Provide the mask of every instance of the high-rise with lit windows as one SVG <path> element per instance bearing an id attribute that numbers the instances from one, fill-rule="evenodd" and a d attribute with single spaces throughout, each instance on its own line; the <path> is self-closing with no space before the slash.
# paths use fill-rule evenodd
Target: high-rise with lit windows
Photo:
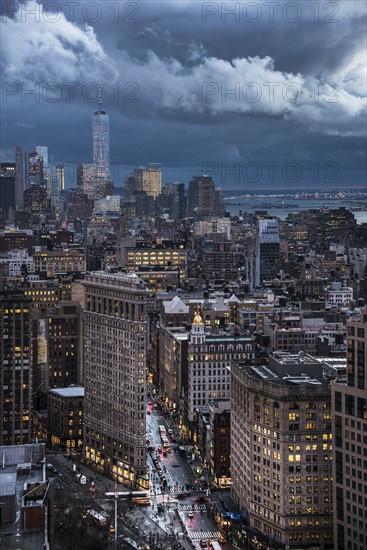
<path id="1" fill-rule="evenodd" d="M 233 361 L 231 368 L 231 465 L 232 493 L 234 500 L 246 511 L 250 526 L 258 533 L 258 539 L 277 549 L 333 549 L 332 504 L 332 454 L 331 397 L 329 382 L 323 375 L 323 364 L 301 351 L 299 355 L 279 354 L 269 358 L 269 366 L 255 366 Z M 243 545 L 247 544 L 244 536 Z"/>
<path id="2" fill-rule="evenodd" d="M 364 550 L 367 546 L 367 308 L 363 308 L 359 314 L 350 319 L 347 323 L 347 382 L 340 380 L 333 381 L 332 388 L 334 448 L 334 537 L 336 550 L 350 549 L 355 550 Z"/>
<path id="3" fill-rule="evenodd" d="M 25 296 L 24 292 L 11 286 L 0 285 L 0 331 L 1 335 L 0 348 L 0 445 L 13 445 L 31 443 L 31 418 L 30 414 L 32 385 L 31 368 L 31 300 Z"/>
<path id="4" fill-rule="evenodd" d="M 100 95 L 99 109 L 95 111 L 92 116 L 92 127 L 93 149 L 93 165 L 94 165 L 97 188 L 96 198 L 102 198 L 104 195 L 103 190 L 108 183 L 110 178 L 110 170 L 109 119 L 109 115 L 102 108 L 102 99 Z"/>
<path id="5" fill-rule="evenodd" d="M 92 272 L 85 279 L 84 351 L 85 419 L 84 446 L 87 463 L 94 467 L 99 471 L 133 487 L 148 488 L 148 479 L 146 475 L 146 417 L 145 410 L 147 327 L 146 307 L 148 292 L 144 282 L 135 274 Z"/>

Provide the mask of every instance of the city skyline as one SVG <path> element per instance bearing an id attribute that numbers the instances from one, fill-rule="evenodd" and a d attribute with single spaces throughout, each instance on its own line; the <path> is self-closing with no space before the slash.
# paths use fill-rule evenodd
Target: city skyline
<path id="1" fill-rule="evenodd" d="M 265 2 L 233 4 L 232 11 L 215 2 L 104 3 L 93 7 L 83 1 L 72 6 L 55 3 L 43 9 L 32 1 L 3 4 L 2 25 L 3 72 L 1 161 L 13 161 L 16 145 L 30 151 L 39 143 L 45 143 L 57 163 L 73 166 L 91 161 L 90 115 L 99 108 L 99 81 L 103 92 L 103 107 L 110 116 L 111 165 L 119 168 L 114 184 L 121 186 L 125 177 L 136 167 L 150 163 L 162 163 L 164 181 L 182 181 L 187 185 L 192 176 L 205 173 L 213 177 L 216 185 L 224 189 L 251 189 L 336 188 L 359 187 L 365 183 L 365 107 L 364 46 L 365 8 L 361 2 L 332 2 L 329 7 L 309 2 L 289 3 L 282 9 L 275 3 L 272 8 Z M 75 183 L 65 170 L 65 186 L 72 187 Z"/>

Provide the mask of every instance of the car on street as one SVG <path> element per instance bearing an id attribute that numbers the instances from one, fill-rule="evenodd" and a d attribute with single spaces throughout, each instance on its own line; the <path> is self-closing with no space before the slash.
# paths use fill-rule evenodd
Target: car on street
<path id="1" fill-rule="evenodd" d="M 188 518 L 193 518 L 194 517 L 194 513 L 191 511 L 189 511 L 187 515 L 188 515 Z"/>
<path id="2" fill-rule="evenodd" d="M 200 546 L 203 548 L 207 548 L 207 544 L 206 540 L 202 539 L 200 541 Z"/>
<path id="3" fill-rule="evenodd" d="M 158 449 L 158 453 L 160 453 L 160 455 L 163 451 L 163 450 L 160 446 Z"/>

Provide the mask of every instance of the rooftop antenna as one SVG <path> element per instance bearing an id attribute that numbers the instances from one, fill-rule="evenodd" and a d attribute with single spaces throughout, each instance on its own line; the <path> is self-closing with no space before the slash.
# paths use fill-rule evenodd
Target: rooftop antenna
<path id="1" fill-rule="evenodd" d="M 99 104 L 99 111 L 103 110 L 102 109 L 102 91 L 101 82 L 98 83 L 98 88 Z"/>

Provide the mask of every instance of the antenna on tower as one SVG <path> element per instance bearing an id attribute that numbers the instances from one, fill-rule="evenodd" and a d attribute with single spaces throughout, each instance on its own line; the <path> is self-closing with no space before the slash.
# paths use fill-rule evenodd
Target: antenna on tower
<path id="1" fill-rule="evenodd" d="M 101 112 L 102 108 L 102 91 L 101 82 L 97 83 L 99 84 L 98 90 L 99 102 L 99 109 Z"/>

